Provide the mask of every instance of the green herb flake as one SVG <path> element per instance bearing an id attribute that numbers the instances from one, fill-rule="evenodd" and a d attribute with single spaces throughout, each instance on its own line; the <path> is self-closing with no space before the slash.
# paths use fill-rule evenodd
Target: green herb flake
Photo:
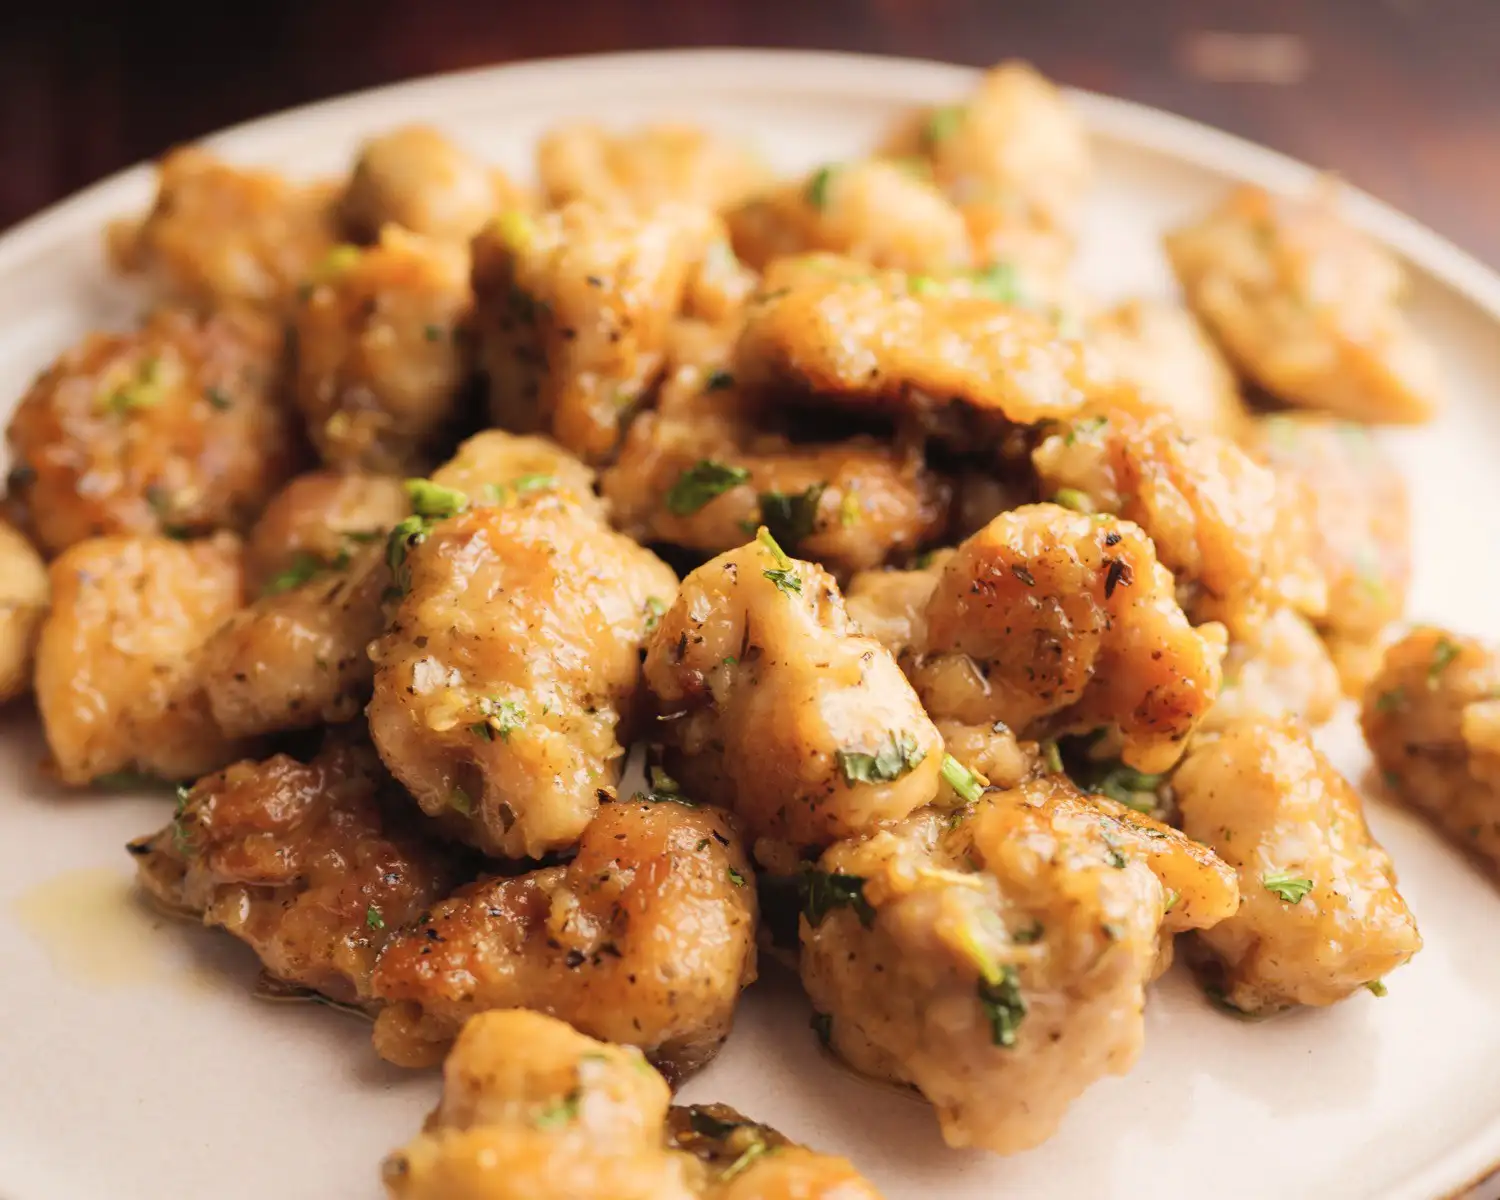
<path id="1" fill-rule="evenodd" d="M 1019 976 L 1014 966 L 1004 965 L 988 977 L 980 979 L 978 986 L 979 1000 L 991 1027 L 991 1038 L 994 1045 L 1007 1048 L 1015 1047 L 1018 1037 L 1018 1031 L 1028 1011 L 1027 1003 L 1021 992 Z"/>
<path id="2" fill-rule="evenodd" d="M 839 750 L 836 757 L 847 785 L 852 786 L 858 783 L 879 783 L 890 782 L 908 773 L 925 759 L 926 751 L 920 748 L 914 734 L 893 731 L 888 734 L 888 741 L 873 753 Z"/>
<path id="3" fill-rule="evenodd" d="M 403 594 L 408 590 L 410 581 L 406 561 L 407 553 L 426 539 L 430 526 L 422 517 L 414 515 L 404 519 L 395 525 L 388 536 L 386 548 L 386 562 L 393 579 L 393 589 L 397 595 Z"/>
<path id="4" fill-rule="evenodd" d="M 810 176 L 804 191 L 804 197 L 810 206 L 820 211 L 826 209 L 830 201 L 829 192 L 835 176 L 841 168 L 836 164 L 829 164 L 821 167 Z"/>
<path id="5" fill-rule="evenodd" d="M 841 527 L 848 528 L 855 526 L 859 521 L 862 511 L 855 489 L 850 488 L 844 492 L 840 500 L 838 512 Z"/>
<path id="6" fill-rule="evenodd" d="M 1374 708 L 1377 713 L 1391 713 L 1399 711 L 1405 707 L 1407 698 L 1404 688 L 1398 686 L 1380 693 L 1375 700 Z"/>
<path id="7" fill-rule="evenodd" d="M 1179 903 L 1181 898 L 1180 894 L 1176 889 L 1168 888 L 1166 892 L 1166 902 L 1163 910 L 1163 914 L 1170 913 Z"/>
<path id="8" fill-rule="evenodd" d="M 801 593 L 801 579 L 795 572 L 792 562 L 766 528 L 762 526 L 757 532 L 756 537 L 757 542 L 772 555 L 776 568 L 763 571 L 763 575 L 781 591 L 789 595 Z"/>
<path id="9" fill-rule="evenodd" d="M 124 414 L 158 405 L 164 397 L 164 390 L 160 377 L 160 360 L 154 355 L 141 361 L 132 380 L 115 389 L 107 398 L 105 407 L 113 413 Z"/>
<path id="10" fill-rule="evenodd" d="M 449 803 L 452 808 L 465 817 L 472 817 L 474 812 L 473 800 L 462 787 L 454 786 L 449 795 Z"/>
<path id="11" fill-rule="evenodd" d="M 365 916 L 365 923 L 368 928 L 379 931 L 386 929 L 386 923 L 378 907 L 371 903 L 367 908 Z"/>
<path id="12" fill-rule="evenodd" d="M 741 1174 L 756 1160 L 769 1152 L 770 1148 L 763 1138 L 756 1137 L 727 1168 L 720 1173 L 718 1183 L 723 1184 Z"/>
<path id="13" fill-rule="evenodd" d="M 746 886 L 746 878 L 737 870 L 732 866 L 727 869 L 727 873 L 730 880 L 735 886 L 740 887 Z"/>
<path id="14" fill-rule="evenodd" d="M 1005 304 L 1021 303 L 1023 294 L 1017 270 L 1011 263 L 996 263 L 971 273 L 974 295 Z"/>
<path id="15" fill-rule="evenodd" d="M 666 494 L 665 503 L 669 512 L 677 516 L 687 516 L 696 513 L 716 497 L 749 481 L 750 473 L 745 468 L 705 459 L 684 471 Z"/>
<path id="16" fill-rule="evenodd" d="M 185 858 L 195 850 L 191 835 L 184 822 L 191 795 L 191 788 L 186 785 L 179 785 L 175 792 L 175 802 L 173 819 L 170 826 L 173 850 L 180 857 Z"/>
<path id="17" fill-rule="evenodd" d="M 1157 808 L 1157 790 L 1165 780 L 1165 775 L 1143 773 L 1122 764 L 1109 771 L 1093 786 L 1093 790 L 1110 798 L 1138 812 L 1151 813 Z"/>
<path id="18" fill-rule="evenodd" d="M 929 115 L 922 128 L 921 136 L 923 144 L 929 148 L 935 148 L 955 135 L 966 120 L 966 108 L 962 105 L 949 105 L 937 108 Z"/>
<path id="19" fill-rule="evenodd" d="M 1118 845 L 1106 834 L 1103 839 L 1106 847 L 1106 860 L 1111 868 L 1118 869 L 1125 869 L 1129 862 Z"/>
<path id="20" fill-rule="evenodd" d="M 648 791 L 644 793 L 638 793 L 637 798 L 656 803 L 676 803 L 688 808 L 695 808 L 699 806 L 683 792 L 680 784 L 662 768 L 658 766 L 651 766 L 647 771 Z"/>
<path id="21" fill-rule="evenodd" d="M 938 295 L 943 294 L 948 290 L 943 283 L 928 275 L 913 275 L 908 278 L 908 291 L 914 295 Z"/>
<path id="22" fill-rule="evenodd" d="M 818 482 L 797 493 L 766 492 L 759 495 L 760 519 L 776 539 L 796 548 L 816 531 L 818 508 L 827 486 L 826 482 Z"/>
<path id="23" fill-rule="evenodd" d="M 966 803 L 973 803 L 979 800 L 984 790 L 984 785 L 980 777 L 949 754 L 945 754 L 941 769 L 942 777 L 956 794 Z"/>
<path id="24" fill-rule="evenodd" d="M 1068 446 L 1074 446 L 1080 437 L 1088 437 L 1101 430 L 1108 424 L 1108 417 L 1101 415 L 1096 415 L 1076 421 L 1064 436 L 1064 444 Z"/>
<path id="25" fill-rule="evenodd" d="M 723 369 L 715 369 L 706 379 L 704 390 L 710 392 L 731 389 L 734 385 L 734 376 L 730 371 Z"/>
<path id="26" fill-rule="evenodd" d="M 1030 925 L 1014 931 L 1011 935 L 1012 942 L 1019 945 L 1027 945 L 1034 944 L 1040 941 L 1044 935 L 1046 929 L 1040 921 L 1033 920 Z"/>
<path id="27" fill-rule="evenodd" d="M 853 908 L 864 928 L 872 928 L 875 917 L 875 910 L 864 897 L 865 878 L 846 874 L 824 872 L 813 868 L 805 868 L 799 881 L 803 899 L 802 912 L 812 927 L 817 928 L 831 909 L 845 906 Z"/>
<path id="28" fill-rule="evenodd" d="M 428 324 L 424 326 L 423 332 L 425 339 L 429 342 L 437 342 L 443 339 L 445 331 L 442 326 L 435 324 Z"/>
<path id="29" fill-rule="evenodd" d="M 404 487 L 416 515 L 431 520 L 439 520 L 454 516 L 469 508 L 469 499 L 464 493 L 423 478 L 412 478 L 404 481 Z"/>
<path id="30" fill-rule="evenodd" d="M 326 564 L 316 556 L 304 551 L 298 551 L 287 568 L 268 579 L 261 589 L 261 596 L 277 595 L 301 586 L 326 569 Z"/>
<path id="31" fill-rule="evenodd" d="M 207 401 L 215 410 L 226 411 L 233 407 L 233 399 L 229 392 L 223 388 L 216 385 L 210 385 L 204 389 L 204 396 Z"/>
<path id="32" fill-rule="evenodd" d="M 1385 998 L 1388 994 L 1388 989 L 1381 979 L 1367 981 L 1363 986 L 1378 998 Z"/>
<path id="33" fill-rule="evenodd" d="M 555 475 L 536 473 L 521 476 L 514 480 L 512 485 L 518 495 L 526 495 L 532 492 L 555 489 L 558 485 L 558 481 Z"/>
<path id="34" fill-rule="evenodd" d="M 826 1047 L 830 1046 L 832 1033 L 833 1021 L 833 1015 L 814 1011 L 809 1022 L 810 1027 L 815 1033 L 820 1043 Z"/>
<path id="35" fill-rule="evenodd" d="M 565 1096 L 550 1104 L 536 1113 L 532 1120 L 533 1127 L 543 1130 L 558 1128 L 575 1120 L 579 1113 L 582 1096 L 580 1090 L 574 1089 Z"/>
<path id="36" fill-rule="evenodd" d="M 665 602 L 658 597 L 648 596 L 645 601 L 646 619 L 644 631 L 647 635 L 654 632 L 658 626 L 661 618 L 667 610 Z"/>
<path id="37" fill-rule="evenodd" d="M 1048 774 L 1063 774 L 1063 765 L 1060 748 L 1057 741 L 1053 739 L 1048 739 L 1041 742 L 1039 746 L 1043 764 Z"/>
<path id="38" fill-rule="evenodd" d="M 1278 895 L 1280 899 L 1289 904 L 1297 904 L 1313 889 L 1314 883 L 1310 878 L 1298 877 L 1287 871 L 1273 871 L 1262 874 L 1261 881 L 1266 890 Z"/>
<path id="39" fill-rule="evenodd" d="M 1052 497 L 1053 503 L 1083 514 L 1093 514 L 1097 510 L 1091 498 L 1083 491 L 1073 488 L 1060 488 Z"/>
<path id="40" fill-rule="evenodd" d="M 520 703 L 510 700 L 499 700 L 488 697 L 481 697 L 478 704 L 480 714 L 483 719 L 482 724 L 503 740 L 508 741 L 512 733 L 526 724 L 527 716 L 524 708 Z"/>
<path id="41" fill-rule="evenodd" d="M 1442 673 L 1459 655 L 1461 651 L 1459 646 L 1445 636 L 1439 638 L 1433 650 L 1427 676 L 1429 688 L 1435 688 Z"/>

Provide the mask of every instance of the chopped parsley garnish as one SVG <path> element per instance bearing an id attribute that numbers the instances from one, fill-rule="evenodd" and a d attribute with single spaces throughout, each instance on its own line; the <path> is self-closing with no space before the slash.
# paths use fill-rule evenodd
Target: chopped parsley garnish
<path id="1" fill-rule="evenodd" d="M 763 571 L 764 577 L 771 581 L 778 589 L 789 595 L 801 593 L 801 579 L 795 572 L 790 558 L 786 555 L 766 528 L 761 526 L 756 535 L 757 542 L 771 554 L 776 564 L 776 568 Z"/>
<path id="2" fill-rule="evenodd" d="M 828 912 L 835 908 L 846 906 L 853 908 L 863 926 L 869 928 L 874 924 L 875 910 L 864 897 L 865 878 L 857 876 L 825 872 L 812 868 L 805 868 L 800 881 L 803 898 L 803 914 L 813 928 L 819 927 Z"/>
<path id="3" fill-rule="evenodd" d="M 705 391 L 711 392 L 728 389 L 734 387 L 734 376 L 730 371 L 723 369 L 716 369 L 708 377 L 705 383 Z"/>
<path id="4" fill-rule="evenodd" d="M 751 476 L 748 470 L 706 458 L 684 471 L 666 494 L 665 503 L 669 512 L 678 516 L 687 516 L 695 513 L 721 494 L 747 482 Z"/>
<path id="5" fill-rule="evenodd" d="M 1281 900 L 1289 904 L 1297 904 L 1313 889 L 1314 883 L 1310 878 L 1298 877 L 1287 871 L 1272 871 L 1262 875 L 1262 884 L 1267 890 L 1279 896 Z"/>
<path id="6" fill-rule="evenodd" d="M 1079 437 L 1087 437 L 1099 431 L 1108 424 L 1108 417 L 1101 415 L 1095 415 L 1076 421 L 1064 436 L 1064 444 L 1070 446 L 1074 445 Z"/>
<path id="7" fill-rule="evenodd" d="M 1446 668 L 1457 658 L 1461 651 L 1459 646 L 1446 637 L 1440 637 L 1433 649 L 1431 662 L 1427 674 L 1429 688 L 1436 688 L 1439 677 Z"/>
<path id="8" fill-rule="evenodd" d="M 437 342 L 443 339 L 444 333 L 443 327 L 437 324 L 428 324 L 424 326 L 423 333 L 426 340 L 430 342 Z"/>
<path id="9" fill-rule="evenodd" d="M 838 512 L 841 526 L 846 528 L 851 527 L 858 523 L 862 510 L 856 493 L 852 488 L 845 491 L 840 500 Z"/>
<path id="10" fill-rule="evenodd" d="M 565 1096 L 537 1112 L 532 1121 L 533 1127 L 544 1130 L 556 1128 L 569 1123 L 578 1116 L 582 1096 L 580 1090 L 574 1089 Z"/>
<path id="11" fill-rule="evenodd" d="M 1376 713 L 1389 713 L 1401 710 L 1405 706 L 1407 697 L 1404 688 L 1398 686 L 1378 694 L 1374 706 Z"/>
<path id="12" fill-rule="evenodd" d="M 232 397 L 227 390 L 215 385 L 210 385 L 204 389 L 204 397 L 212 407 L 219 411 L 227 411 L 232 407 L 233 401 Z"/>
<path id="13" fill-rule="evenodd" d="M 1041 742 L 1039 746 L 1043 764 L 1048 774 L 1063 774 L 1063 765 L 1060 749 L 1056 740 L 1048 739 Z"/>
<path id="14" fill-rule="evenodd" d="M 755 1160 L 769 1152 L 770 1148 L 762 1137 L 756 1136 L 733 1162 L 720 1173 L 718 1182 L 722 1184 L 734 1178 L 745 1171 Z"/>
<path id="15" fill-rule="evenodd" d="M 1074 488 L 1061 488 L 1052 497 L 1053 503 L 1083 514 L 1091 514 L 1096 511 L 1092 500 L 1085 492 Z"/>
<path id="16" fill-rule="evenodd" d="M 325 569 L 326 564 L 319 557 L 304 551 L 298 551 L 288 567 L 270 578 L 263 586 L 261 592 L 262 596 L 276 595 L 291 590 L 304 584 Z"/>
<path id="17" fill-rule="evenodd" d="M 915 737 L 904 731 L 888 733 L 889 740 L 873 753 L 839 750 L 836 757 L 846 783 L 851 786 L 857 783 L 880 783 L 893 781 L 912 770 L 926 758 L 926 752 L 920 748 Z"/>
<path id="18" fill-rule="evenodd" d="M 992 1043 L 997 1046 L 1009 1048 L 1016 1044 L 1019 1028 L 1027 1013 L 1028 1007 L 1020 988 L 1019 976 L 1014 966 L 1004 964 L 979 980 L 978 993 L 981 1005 L 990 1023 Z"/>
<path id="19" fill-rule="evenodd" d="M 470 502 L 464 493 L 423 478 L 412 478 L 404 481 L 404 487 L 416 515 L 433 520 L 438 520 L 453 516 L 465 510 Z"/>
<path id="20" fill-rule="evenodd" d="M 512 486 L 519 495 L 525 495 L 535 491 L 551 489 L 556 487 L 558 482 L 555 475 L 536 473 L 521 476 L 514 480 Z"/>
<path id="21" fill-rule="evenodd" d="M 1123 869 L 1127 867 L 1128 861 L 1119 846 L 1106 834 L 1103 839 L 1106 847 L 1106 860 L 1113 869 Z"/>
<path id="22" fill-rule="evenodd" d="M 1136 811 L 1150 814 L 1157 806 L 1156 789 L 1160 787 L 1165 777 L 1159 774 L 1145 774 L 1123 764 L 1112 769 L 1094 784 L 1092 789 Z"/>
<path id="23" fill-rule="evenodd" d="M 107 397 L 105 405 L 109 411 L 119 414 L 156 406 L 163 398 L 164 392 L 160 376 L 160 360 L 153 356 L 142 360 L 138 366 L 133 380 L 117 388 Z"/>
<path id="24" fill-rule="evenodd" d="M 929 148 L 935 147 L 953 136 L 963 124 L 966 114 L 965 106 L 960 105 L 950 105 L 937 108 L 929 116 L 923 126 L 921 135 L 923 143 Z"/>
<path id="25" fill-rule="evenodd" d="M 637 794 L 638 798 L 657 803 L 672 802 L 691 808 L 697 807 L 697 803 L 684 794 L 679 783 L 659 766 L 651 766 L 648 771 L 648 792 Z"/>
<path id="26" fill-rule="evenodd" d="M 174 852 L 185 858 L 194 848 L 191 836 L 184 823 L 191 794 L 191 788 L 186 785 L 180 785 L 176 788 L 174 813 L 170 828 Z"/>
<path id="27" fill-rule="evenodd" d="M 985 787 L 981 777 L 958 761 L 950 754 L 945 754 L 941 769 L 942 777 L 957 795 L 967 803 L 975 803 L 981 796 Z"/>
<path id="28" fill-rule="evenodd" d="M 730 880 L 735 886 L 742 887 L 746 886 L 746 878 L 732 866 L 727 869 L 727 873 Z"/>
<path id="29" fill-rule="evenodd" d="M 947 289 L 943 284 L 929 275 L 913 275 L 908 278 L 908 290 L 912 295 L 943 294 Z"/>
<path id="30" fill-rule="evenodd" d="M 761 520 L 775 538 L 795 548 L 815 532 L 819 505 L 827 484 L 821 481 L 797 493 L 767 492 L 759 494 Z"/>
<path id="31" fill-rule="evenodd" d="M 1010 304 L 1020 303 L 1022 295 L 1018 273 L 1012 264 L 1002 262 L 993 264 L 972 273 L 974 293 L 978 296 L 995 301 Z"/>
<path id="32" fill-rule="evenodd" d="M 520 703 L 510 700 L 498 700 L 488 697 L 481 697 L 478 706 L 482 720 L 471 727 L 472 731 L 492 742 L 496 736 L 508 741 L 511 733 L 525 725 L 527 717 L 524 707 Z"/>
<path id="33" fill-rule="evenodd" d="M 1363 986 L 1375 996 L 1379 998 L 1385 998 L 1388 994 L 1388 989 L 1381 979 L 1367 981 Z"/>
<path id="34" fill-rule="evenodd" d="M 430 527 L 428 522 L 419 516 L 414 515 L 405 518 L 394 526 L 388 537 L 386 551 L 386 561 L 393 578 L 393 586 L 398 595 L 409 589 L 409 573 L 406 567 L 406 557 L 409 550 L 425 540 Z"/>
<path id="35" fill-rule="evenodd" d="M 461 786 L 454 786 L 449 796 L 449 804 L 454 810 L 467 817 L 471 817 L 474 812 L 473 800 Z"/>
<path id="36" fill-rule="evenodd" d="M 468 497 L 463 493 L 422 478 L 405 480 L 404 485 L 414 511 L 413 515 L 406 517 L 393 528 L 387 538 L 386 560 L 393 577 L 395 592 L 403 593 L 409 588 L 409 576 L 405 562 L 408 551 L 424 541 L 435 522 L 465 511 L 469 505 Z"/>
<path id="37" fill-rule="evenodd" d="M 840 168 L 837 164 L 829 164 L 821 167 L 809 177 L 804 193 L 807 203 L 817 210 L 825 210 L 830 200 L 829 191 L 834 177 Z"/>
<path id="38" fill-rule="evenodd" d="M 644 632 L 648 634 L 654 632 L 658 625 L 661 617 L 665 614 L 667 607 L 664 601 L 654 596 L 648 596 L 645 601 L 645 607 L 647 615 Z"/>
<path id="39" fill-rule="evenodd" d="M 1163 911 L 1163 914 L 1170 913 L 1180 901 L 1181 897 L 1179 892 L 1175 889 L 1169 888 L 1166 891 L 1166 899 Z"/>
<path id="40" fill-rule="evenodd" d="M 810 1019 L 810 1027 L 815 1033 L 822 1045 L 826 1047 L 830 1045 L 832 1032 L 833 1020 L 833 1015 L 814 1011 Z"/>
<path id="41" fill-rule="evenodd" d="M 372 904 L 367 907 L 365 918 L 365 925 L 372 930 L 382 930 L 386 929 L 386 923 L 378 907 Z"/>

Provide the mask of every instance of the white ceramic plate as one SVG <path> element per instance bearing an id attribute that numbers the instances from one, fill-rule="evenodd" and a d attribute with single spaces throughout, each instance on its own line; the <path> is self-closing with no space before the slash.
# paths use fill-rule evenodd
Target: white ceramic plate
<path id="1" fill-rule="evenodd" d="M 1371 822 L 1394 855 L 1427 944 L 1391 981 L 1388 999 L 1360 995 L 1335 1008 L 1245 1026 L 1210 1010 L 1187 977 L 1174 973 L 1152 990 L 1146 1052 L 1129 1076 L 1095 1085 L 1044 1148 L 1009 1160 L 945 1150 L 925 1106 L 851 1076 L 817 1052 L 805 1000 L 774 970 L 746 996 L 734 1036 L 719 1060 L 684 1091 L 689 1101 L 724 1100 L 817 1146 L 852 1156 L 891 1197 L 1381 1197 L 1423 1200 L 1461 1190 L 1500 1161 L 1500 958 L 1494 951 L 1500 896 L 1414 820 L 1374 802 Z M 42 747 L 28 716 L 12 715 L 0 741 L 0 1194 L 10 1200 L 378 1197 L 377 1159 L 413 1132 L 438 1091 L 434 1073 L 404 1074 L 375 1060 L 363 1023 L 315 1005 L 273 1006 L 249 997 L 254 960 L 227 936 L 156 919 L 132 898 L 125 840 L 165 822 L 169 799 L 61 794 L 36 771 Z M 388 88 L 249 124 L 211 140 L 226 156 L 304 174 L 343 169 L 361 136 L 407 120 L 431 120 L 511 170 L 527 174 L 532 141 L 549 124 L 581 115 L 623 124 L 668 114 L 750 135 L 787 171 L 862 151 L 901 110 L 961 96 L 975 73 L 946 65 L 829 55 L 724 51 L 633 55 L 522 65 Z M 1416 576 L 1411 615 L 1500 636 L 1500 405 L 1500 278 L 1408 220 L 1364 197 L 1353 197 L 1354 218 L 1409 259 L 1416 276 L 1415 317 L 1442 353 L 1452 387 L 1450 411 L 1434 427 L 1395 437 L 1415 490 Z M 1311 172 L 1279 156 L 1177 118 L 1095 95 L 1075 97 L 1096 136 L 1100 178 L 1082 245 L 1081 280 L 1103 296 L 1168 289 L 1155 237 L 1168 223 L 1201 209 L 1232 179 L 1297 190 Z M 18 397 L 34 371 L 87 329 L 129 318 L 133 298 L 106 277 L 98 244 L 102 224 L 147 203 L 152 179 L 139 167 L 94 187 L 0 238 L 0 396 Z M 1346 712 L 1326 742 L 1353 779 L 1365 782 L 1369 763 Z"/>

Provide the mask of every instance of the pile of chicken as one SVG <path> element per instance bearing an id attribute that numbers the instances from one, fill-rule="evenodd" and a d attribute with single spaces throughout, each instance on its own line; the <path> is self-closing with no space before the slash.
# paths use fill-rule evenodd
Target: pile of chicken
<path id="1" fill-rule="evenodd" d="M 1014 1153 L 1047 1139 L 1080 1092 L 1138 1057 L 1147 989 L 1182 945 L 1221 1005 L 1251 1015 L 1375 991 L 1422 943 L 1357 795 L 1308 734 L 1368 681 L 1365 728 L 1395 790 L 1490 858 L 1500 857 L 1500 659 L 1467 641 L 1425 630 L 1380 657 L 1408 589 L 1408 514 L 1401 475 L 1363 423 L 1424 420 L 1436 405 L 1429 355 L 1404 318 L 1399 267 L 1341 219 L 1332 194 L 1280 200 L 1246 187 L 1165 241 L 1184 299 L 1094 306 L 1067 281 L 1073 229 L 1091 179 L 1086 135 L 1056 90 L 1025 65 L 1001 65 L 961 104 L 915 115 L 878 154 L 778 182 L 746 147 L 691 127 L 561 128 L 542 139 L 536 192 L 507 181 L 429 128 L 401 128 L 364 145 L 347 180 L 299 185 L 185 148 L 162 161 L 156 206 L 110 236 L 118 266 L 146 279 L 155 307 L 136 330 L 89 335 L 39 376 L 11 418 L 5 690 L 34 688 L 57 776 L 80 787 L 130 774 L 181 784 L 171 822 L 128 847 L 152 896 L 248 942 L 273 981 L 371 1011 L 377 1052 L 402 1065 L 447 1061 L 448 1092 L 426 1131 L 384 1168 L 394 1197 L 875 1195 L 855 1174 L 723 1109 L 666 1114 L 667 1086 L 712 1058 L 756 969 L 759 897 L 797 895 L 800 971 L 822 1042 L 859 1071 L 921 1092 L 950 1144 Z M 645 783 L 621 787 L 633 743 L 645 744 Z"/>

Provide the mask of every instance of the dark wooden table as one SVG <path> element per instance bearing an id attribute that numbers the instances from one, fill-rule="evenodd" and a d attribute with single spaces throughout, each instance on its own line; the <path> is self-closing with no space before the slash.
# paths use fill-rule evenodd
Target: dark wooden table
<path id="1" fill-rule="evenodd" d="M 571 0 L 280 0 L 197 6 L 59 0 L 53 4 L 0 4 L 0 227 L 10 224 L 104 174 L 232 122 L 340 92 L 438 71 L 531 57 L 680 45 L 730 45 L 835 48 L 984 64 L 1009 55 L 1023 55 L 1065 82 L 1140 100 L 1221 126 L 1341 173 L 1500 266 L 1500 0 Z"/>

